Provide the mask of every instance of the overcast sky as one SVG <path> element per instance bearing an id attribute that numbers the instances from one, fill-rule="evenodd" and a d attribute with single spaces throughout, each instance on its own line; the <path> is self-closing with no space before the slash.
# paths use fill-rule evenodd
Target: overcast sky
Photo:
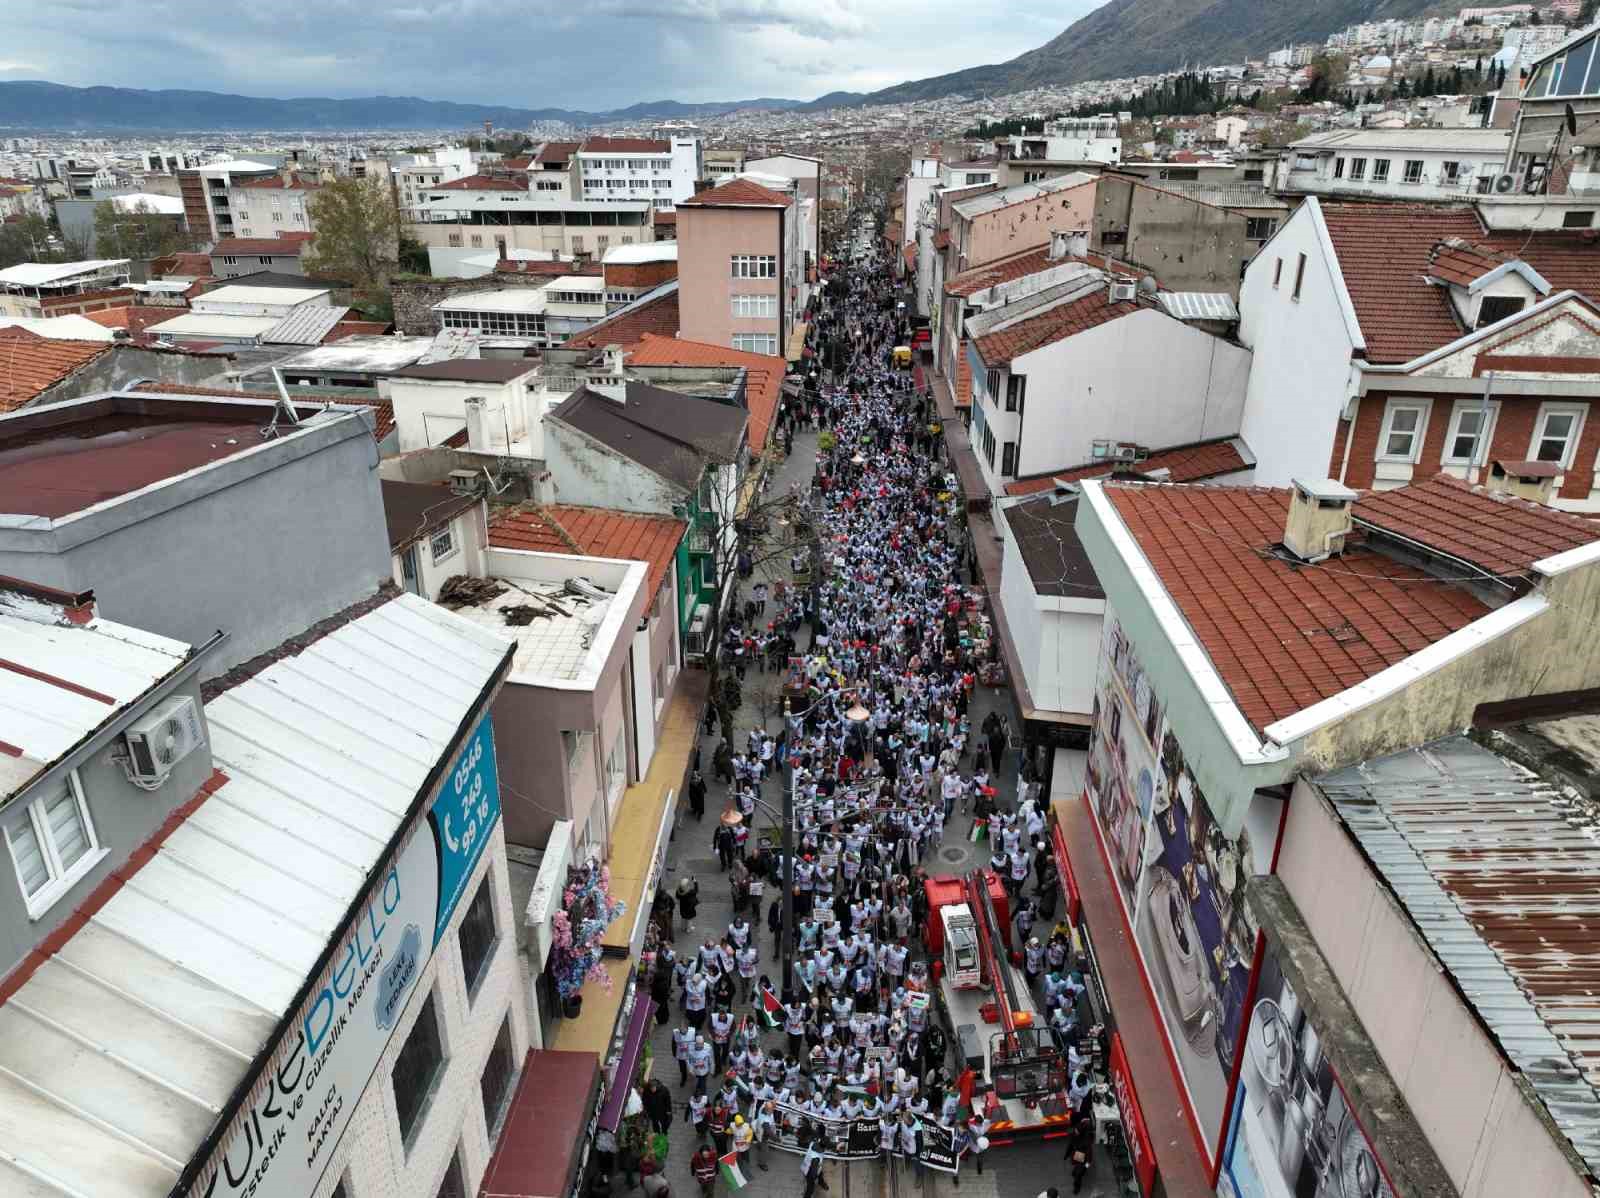
<path id="1" fill-rule="evenodd" d="M 809 99 L 834 90 L 870 91 L 893 83 L 1007 59 L 1043 43 L 1105 0 L 1029 0 L 1003 5 L 965 0 L 392 0 L 293 0 L 289 4 L 209 0 L 0 0 L 0 79 L 42 79 L 67 84 L 210 90 L 271 97 L 397 95 L 521 106 L 605 110 L 644 100 L 715 101 L 766 96 Z"/>

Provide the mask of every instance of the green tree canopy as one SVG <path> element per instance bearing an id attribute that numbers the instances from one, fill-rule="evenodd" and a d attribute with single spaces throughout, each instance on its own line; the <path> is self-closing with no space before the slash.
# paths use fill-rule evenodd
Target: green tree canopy
<path id="1" fill-rule="evenodd" d="M 308 274 L 349 281 L 358 292 L 375 299 L 386 296 L 390 279 L 398 270 L 402 224 L 388 187 L 381 179 L 342 177 L 322 186 L 310 199 L 309 209 L 315 236 L 302 263 Z"/>
<path id="2" fill-rule="evenodd" d="M 93 244 L 95 254 L 107 258 L 147 259 L 196 248 L 199 242 L 188 230 L 182 217 L 155 212 L 145 201 L 139 201 L 131 208 L 120 207 L 110 199 L 95 204 Z"/>

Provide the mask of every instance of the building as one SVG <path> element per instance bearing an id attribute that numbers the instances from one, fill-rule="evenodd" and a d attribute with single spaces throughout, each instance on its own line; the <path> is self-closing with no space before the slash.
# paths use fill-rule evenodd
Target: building
<path id="1" fill-rule="evenodd" d="M 414 221 L 420 219 L 421 198 L 430 190 L 471 175 L 475 169 L 472 151 L 459 147 L 442 147 L 436 150 L 409 156 L 409 161 L 395 163 L 391 170 L 391 178 L 397 205 L 404 220 Z"/>
<path id="2" fill-rule="evenodd" d="M 818 158 L 786 152 L 748 161 L 738 173 L 772 189 L 791 193 L 800 206 L 800 214 L 804 224 L 803 238 L 808 259 L 807 268 L 815 268 L 820 261 L 820 209 L 823 162 Z M 791 180 L 790 186 L 776 186 L 762 176 L 770 176 Z M 726 180 L 708 176 L 715 185 Z"/>
<path id="3" fill-rule="evenodd" d="M 1236 313 L 1226 294 L 1169 292 L 1143 295 L 1133 281 L 1063 254 L 1054 266 L 1022 278 L 1021 287 L 1040 290 L 1007 297 L 1004 285 L 964 296 L 963 303 L 982 307 L 966 320 L 967 354 L 972 378 L 971 441 L 982 477 L 982 490 L 966 489 L 968 498 L 1001 494 L 1010 481 L 1098 459 L 1147 454 L 1151 447 L 1207 441 L 1238 435 L 1251 363 L 1251 352 L 1209 328 L 1230 326 Z M 1174 313 L 1200 313 L 1200 320 Z"/>
<path id="4" fill-rule="evenodd" d="M 176 384 L 199 384 L 219 378 L 233 363 L 221 350 L 202 355 L 118 341 L 113 328 L 86 317 L 73 316 L 21 322 L 11 327 L 0 317 L 0 414 L 31 407 L 41 407 L 146 380 L 164 380 Z M 59 333 L 53 328 L 67 322 L 83 322 L 91 332 L 74 329 Z M 94 315 L 102 318 L 129 312 L 135 309 L 122 308 Z"/>
<path id="5" fill-rule="evenodd" d="M 286 233 L 258 238 L 235 237 L 218 240 L 210 252 L 211 274 L 218 279 L 234 278 L 264 270 L 282 274 L 305 275 L 302 259 L 309 247 L 313 234 L 307 231 Z"/>
<path id="6" fill-rule="evenodd" d="M 207 669 L 219 673 L 272 647 L 335 610 L 366 599 L 389 574 L 388 546 L 374 470 L 373 419 L 365 409 L 298 404 L 293 418 L 273 402 L 177 396 L 121 391 L 29 408 L 0 418 L 0 576 L 30 576 L 42 585 L 76 593 L 100 588 L 106 615 L 176 640 L 201 644 L 219 628 L 230 629 L 229 642 L 210 657 Z M 319 514 L 312 537 L 303 521 L 263 521 L 260 512 L 297 510 L 314 495 Z M 218 580 L 207 586 L 173 586 L 175 578 Z"/>
<path id="7" fill-rule="evenodd" d="M 590 274 L 564 274 L 548 279 L 544 285 L 457 292 L 433 306 L 438 329 L 456 329 L 517 342 L 533 348 L 557 344 L 588 329 L 607 314 L 606 284 L 603 276 Z"/>
<path id="8" fill-rule="evenodd" d="M 1319 809 L 1302 801 L 1296 779 L 1359 766 L 1364 780 L 1372 759 L 1465 730 L 1486 705 L 1592 687 L 1600 667 L 1588 628 L 1600 549 L 1592 523 L 1445 478 L 1365 497 L 1330 480 L 1303 480 L 1287 488 L 1128 484 L 1084 480 L 1075 528 L 1105 601 L 1083 795 L 1059 791 L 1054 807 L 1080 931 L 1091 943 L 1127 1065 L 1129 1102 L 1167 1192 L 1209 1192 L 1219 1171 L 1271 1175 L 1287 1193 L 1321 1166 L 1273 1105 L 1282 1079 L 1261 1047 L 1274 1017 L 1299 1045 L 1283 1070 L 1328 1099 L 1305 1108 L 1313 1143 L 1338 1143 L 1344 1159 L 1367 1156 L 1367 1172 L 1405 1193 L 1478 1192 L 1495 1148 L 1559 1135 L 1517 1113 L 1539 1097 L 1520 1084 L 1504 1092 L 1505 1114 L 1481 1124 L 1460 1117 L 1461 1105 L 1491 1102 L 1489 1087 L 1439 1074 L 1480 1041 L 1451 1018 L 1407 1023 L 1429 971 L 1402 972 L 1393 953 L 1377 990 L 1405 998 L 1371 1005 L 1373 1038 L 1392 1052 L 1341 1055 L 1342 1086 L 1320 1070 L 1360 1041 L 1357 1029 L 1331 1001 L 1345 992 L 1291 978 L 1292 997 L 1277 1007 L 1282 982 L 1325 954 L 1363 1002 L 1374 1002 L 1345 967 L 1383 944 L 1410 954 L 1412 935 L 1388 936 L 1394 894 L 1366 909 L 1377 890 L 1350 886 L 1353 854 L 1308 836 L 1295 867 L 1323 941 L 1317 949 L 1262 903 L 1287 871 L 1293 826 Z M 1546 1192 L 1567 1192 L 1572 1162 L 1543 1147 L 1516 1167 Z M 1468 814 L 1452 797 L 1414 794 L 1413 813 Z M 1357 829 L 1382 830 L 1370 795 L 1346 810 Z M 1423 894 L 1411 862 L 1400 909 Z M 1381 852 L 1382 868 L 1401 869 L 1402 853 Z"/>
<path id="9" fill-rule="evenodd" d="M 105 306 L 126 295 L 126 302 L 132 302 L 132 293 L 127 291 L 130 260 L 123 258 L 57 263 L 22 263 L 0 270 L 0 315 L 39 317 L 81 312 Z"/>
<path id="10" fill-rule="evenodd" d="M 743 178 L 704 191 L 678 204 L 678 237 L 681 332 L 685 338 L 770 356 L 784 354 L 802 308 L 806 250 L 802 239 L 803 217 L 790 197 Z"/>
<path id="11" fill-rule="evenodd" d="M 99 245 L 100 232 L 96 226 L 97 210 L 101 204 L 110 204 L 117 218 L 141 217 L 153 224 L 152 217 L 164 218 L 159 223 L 171 230 L 182 232 L 185 227 L 184 205 L 178 197 L 137 191 L 111 193 L 97 189 L 89 197 L 57 199 L 52 205 L 64 242 L 73 246 L 83 246 L 87 252 L 104 252 Z M 127 226 L 120 220 L 113 220 L 109 235 L 117 244 L 108 248 L 120 253 Z"/>
<path id="12" fill-rule="evenodd" d="M 1511 139 L 1508 133 L 1494 129 L 1449 129 L 1417 128 L 1337 130 L 1319 133 L 1292 143 L 1279 161 L 1275 187 L 1283 193 L 1334 198 L 1372 198 L 1411 202 L 1428 200 L 1461 202 L 1464 198 L 1493 191 L 1504 164 Z"/>
<path id="13" fill-rule="evenodd" d="M 1173 290 L 1222 292 L 1235 297 L 1245 266 L 1287 213 L 1288 205 L 1266 195 L 1262 189 L 1234 185 L 1233 194 L 1219 195 L 1220 188 L 1181 184 L 1148 183 L 1108 171 L 1096 179 L 1091 247 L 1157 279 Z"/>
<path id="14" fill-rule="evenodd" d="M 388 396 L 394 412 L 401 453 L 439 445 L 465 432 L 469 444 L 483 447 L 481 451 L 541 460 L 544 456 L 539 411 L 530 405 L 530 389 L 535 387 L 539 362 L 521 357 L 504 359 L 486 358 L 457 358 L 398 367 L 387 373 Z"/>
<path id="15" fill-rule="evenodd" d="M 1555 466 L 1553 502 L 1579 511 L 1596 509 L 1595 466 L 1600 426 L 1588 418 L 1600 384 L 1600 350 L 1592 335 L 1594 284 L 1600 251 L 1582 232 L 1491 232 L 1474 209 L 1460 206 L 1324 205 L 1312 198 L 1303 204 L 1250 265 L 1241 294 L 1239 338 L 1254 354 L 1241 433 L 1258 457 L 1256 479 L 1275 484 L 1316 473 L 1359 487 L 1391 487 L 1441 471 L 1484 482 L 1494 460 L 1543 462 Z"/>
<path id="16" fill-rule="evenodd" d="M 1045 122 L 1037 133 L 1024 132 L 997 141 L 998 167 L 994 181 L 1006 187 L 1035 182 L 1090 167 L 1116 166 L 1122 160 L 1122 142 L 1119 123 L 1114 114 L 1103 114 L 1093 117 L 1063 117 Z"/>
<path id="17" fill-rule="evenodd" d="M 1501 169 L 1513 177 L 1513 190 L 1542 197 L 1569 196 L 1578 201 L 1593 200 L 1600 192 L 1600 142 L 1594 135 L 1595 121 L 1600 115 L 1600 67 L 1595 61 L 1600 32 L 1593 28 L 1571 37 L 1527 65 L 1526 83 L 1521 90 L 1515 126 Z M 1593 227 L 1592 208 L 1585 219 L 1577 214 L 1586 210 L 1577 207 L 1561 215 L 1575 227 Z M 1566 124 L 1569 106 L 1575 117 L 1576 135 L 1568 131 Z"/>
<path id="18" fill-rule="evenodd" d="M 697 181 L 703 177 L 700 140 L 697 136 L 677 134 L 668 139 L 593 136 L 586 139 L 574 155 L 583 200 L 593 203 L 644 203 L 655 209 L 670 208 L 693 195 Z"/>
<path id="19" fill-rule="evenodd" d="M 613 312 L 655 288 L 677 279 L 678 248 L 676 242 L 646 242 L 641 244 L 611 247 L 605 253 L 602 261 L 606 309 Z"/>
<path id="20" fill-rule="evenodd" d="M 564 258 L 603 254 L 611 246 L 651 241 L 651 206 L 643 201 L 567 200 L 546 198 L 502 181 L 494 186 L 476 186 L 428 191 L 419 201 L 421 219 L 408 227 L 409 234 L 426 246 L 486 250 L 505 260 L 517 251 L 553 252 Z"/>
<path id="21" fill-rule="evenodd" d="M 233 180 L 228 190 L 228 204 L 232 215 L 233 235 L 243 238 L 275 238 L 287 233 L 315 233 L 315 228 L 310 201 L 321 184 L 315 178 L 286 168 L 281 174 Z"/>
<path id="22" fill-rule="evenodd" d="M 235 183 L 247 180 L 265 179 L 277 176 L 279 168 L 266 162 L 242 159 L 211 163 L 192 170 L 181 170 L 177 173 L 187 227 L 196 236 L 209 241 L 243 234 L 233 220 L 232 188 Z"/>
<path id="23" fill-rule="evenodd" d="M 278 343 L 318 345 L 349 310 L 341 305 L 332 305 L 330 290 L 309 283 L 303 287 L 257 286 L 245 280 L 219 287 L 193 298 L 188 309 L 167 320 L 146 326 L 148 336 L 177 344 L 243 346 Z"/>

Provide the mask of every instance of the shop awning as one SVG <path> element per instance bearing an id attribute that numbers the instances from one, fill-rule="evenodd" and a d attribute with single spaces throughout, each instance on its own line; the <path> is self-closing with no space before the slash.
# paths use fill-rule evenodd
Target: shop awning
<path id="1" fill-rule="evenodd" d="M 631 1081 L 637 1069 L 639 1060 L 649 1036 L 656 1004 L 649 996 L 640 991 L 634 1005 L 610 1087 L 602 1106 L 598 1126 L 602 1129 L 614 1132 L 619 1126 Z"/>
<path id="2" fill-rule="evenodd" d="M 566 1198 L 575 1182 L 586 1141 L 586 1127 L 599 1085 L 600 1063 L 595 1053 L 530 1050 L 479 1191 L 479 1198 Z"/>
<path id="3" fill-rule="evenodd" d="M 786 360 L 790 362 L 796 362 L 800 360 L 809 326 L 807 322 L 797 322 L 792 330 L 785 353 Z"/>

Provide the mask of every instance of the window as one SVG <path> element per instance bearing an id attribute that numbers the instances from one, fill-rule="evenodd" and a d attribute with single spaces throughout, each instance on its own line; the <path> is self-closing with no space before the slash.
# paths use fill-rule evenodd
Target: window
<path id="1" fill-rule="evenodd" d="M 1012 441 L 1006 441 L 1003 446 L 1002 451 L 1000 472 L 1002 476 L 1011 477 L 1016 474 L 1016 443 Z"/>
<path id="2" fill-rule="evenodd" d="M 0 822 L 30 918 L 37 918 L 78 881 L 104 856 L 98 845 L 77 774 L 74 770 L 27 804 L 15 804 L 0 817 Z"/>
<path id="3" fill-rule="evenodd" d="M 1422 181 L 1423 165 L 1423 160 L 1405 160 L 1404 166 L 1403 183 L 1408 184 L 1417 184 Z"/>
<path id="4" fill-rule="evenodd" d="M 778 353 L 777 340 L 776 334 L 743 334 L 735 333 L 732 339 L 734 349 L 751 353 L 774 356 Z"/>
<path id="5" fill-rule="evenodd" d="M 462 247 L 462 235 L 459 233 L 450 233 L 448 236 L 448 243 L 450 247 Z"/>
<path id="6" fill-rule="evenodd" d="M 1336 157 L 1333 161 L 1333 179 L 1338 180 L 1344 178 L 1345 160 L 1343 157 Z"/>
<path id="7" fill-rule="evenodd" d="M 1012 375 L 1008 377 L 1005 407 L 1007 411 L 1019 411 L 1023 410 L 1026 386 L 1026 376 Z"/>
<path id="8" fill-rule="evenodd" d="M 989 369 L 985 376 L 985 392 L 992 402 L 998 403 L 1000 388 L 1000 372 L 996 369 Z"/>
<path id="9" fill-rule="evenodd" d="M 452 1153 L 439 1187 L 434 1198 L 469 1198 L 466 1189 L 460 1164 L 459 1150 Z"/>
<path id="10" fill-rule="evenodd" d="M 575 235 L 571 237 L 572 251 L 575 254 L 583 253 L 585 249 L 584 241 L 584 237 L 580 235 Z"/>
<path id="11" fill-rule="evenodd" d="M 1575 446 L 1583 409 L 1572 407 L 1547 407 L 1542 410 L 1530 451 L 1530 457 L 1537 461 L 1558 463 L 1564 468 L 1570 464 L 1572 451 Z"/>
<path id="12" fill-rule="evenodd" d="M 279 211 L 274 211 L 271 215 L 273 223 L 282 223 L 282 213 Z"/>
<path id="13" fill-rule="evenodd" d="M 488 1140 L 491 1145 L 495 1142 L 507 1107 L 515 1068 L 509 1017 L 503 1021 L 484 1068 L 480 1083 Z"/>
<path id="14" fill-rule="evenodd" d="M 1425 406 L 1417 404 L 1399 404 L 1391 403 L 1386 414 L 1385 425 L 1380 439 L 1378 457 L 1383 460 L 1414 462 L 1420 445 Z"/>
<path id="15" fill-rule="evenodd" d="M 1563 216 L 1563 228 L 1592 228 L 1595 214 L 1593 210 L 1567 211 Z"/>
<path id="16" fill-rule="evenodd" d="M 1350 160 L 1348 178 L 1353 182 L 1361 181 L 1365 178 L 1367 159 L 1363 157 L 1355 157 Z"/>
<path id="17" fill-rule="evenodd" d="M 481 247 L 483 243 L 481 234 L 472 234 L 470 237 L 471 246 L 476 247 Z"/>
<path id="18" fill-rule="evenodd" d="M 1525 301 L 1522 297 L 1506 296 L 1484 296 L 1480 303 L 1477 328 L 1482 328 L 1516 314 L 1524 307 Z"/>
<path id="19" fill-rule="evenodd" d="M 421 1118 L 442 1074 L 445 1059 L 433 994 L 430 990 L 423 1003 L 416 1020 L 395 1062 L 391 1077 L 402 1139 L 408 1148 L 420 1126 Z"/>
<path id="20" fill-rule="evenodd" d="M 769 279 L 777 277 L 776 255 L 747 255 L 741 254 L 731 256 L 731 273 L 733 278 L 754 278 Z"/>
<path id="21" fill-rule="evenodd" d="M 1242 181 L 1248 183 L 1259 183 L 1264 181 L 1264 168 L 1251 168 L 1243 171 L 1242 176 Z"/>
<path id="22" fill-rule="evenodd" d="M 474 311 L 443 311 L 439 313 L 441 328 L 455 328 L 479 331 L 486 334 L 525 337 L 542 337 L 546 331 L 544 314 Z"/>
<path id="23" fill-rule="evenodd" d="M 430 540 L 430 550 L 433 564 L 437 565 L 452 556 L 457 547 L 453 541 L 453 524 L 434 533 Z"/>
<path id="24" fill-rule="evenodd" d="M 1303 252 L 1297 255 L 1298 258 L 1294 285 L 1292 294 L 1292 298 L 1297 301 L 1301 298 L 1307 258 Z"/>
<path id="25" fill-rule="evenodd" d="M 1455 184 L 1461 180 L 1461 163 L 1457 161 L 1446 161 L 1442 163 L 1441 182 L 1448 184 Z"/>
<path id="26" fill-rule="evenodd" d="M 969 172 L 965 174 L 965 185 L 969 186 L 985 184 L 989 181 L 989 174 L 982 172 Z"/>
<path id="27" fill-rule="evenodd" d="M 737 318 L 771 318 L 777 315 L 777 295 L 742 294 L 732 296 L 732 315 Z"/>
<path id="28" fill-rule="evenodd" d="M 1267 217 L 1247 217 L 1247 238 L 1254 241 L 1263 242 L 1268 239 L 1275 233 L 1278 222 L 1277 218 Z"/>
<path id="29" fill-rule="evenodd" d="M 270 266 L 273 264 L 273 258 L 269 255 L 262 255 L 258 257 L 259 264 Z"/>
<path id="30" fill-rule="evenodd" d="M 1041 181 L 1047 177 L 1047 172 L 1044 170 L 1025 170 L 1022 174 L 1022 180 L 1023 184 Z"/>
<path id="31" fill-rule="evenodd" d="M 1481 400 L 1463 400 L 1456 405 L 1446 439 L 1444 462 L 1461 466 L 1479 464 L 1480 450 L 1486 439 L 1485 432 L 1492 429 L 1497 405 L 1487 405 Z"/>
<path id="32" fill-rule="evenodd" d="M 233 255 L 223 255 L 223 261 L 225 265 L 235 265 L 237 262 L 237 257 Z"/>
<path id="33" fill-rule="evenodd" d="M 1374 183 L 1382 183 L 1388 180 L 1390 169 L 1390 159 L 1374 159 L 1372 163 L 1372 171 L 1371 178 Z"/>
<path id="34" fill-rule="evenodd" d="M 1275 262 L 1273 281 L 1273 287 L 1278 288 L 1281 282 L 1283 259 L 1279 256 Z"/>
<path id="35" fill-rule="evenodd" d="M 486 874 L 464 916 L 458 932 L 463 968 L 469 997 L 475 997 L 479 985 L 493 956 L 497 942 L 492 875 Z"/>

